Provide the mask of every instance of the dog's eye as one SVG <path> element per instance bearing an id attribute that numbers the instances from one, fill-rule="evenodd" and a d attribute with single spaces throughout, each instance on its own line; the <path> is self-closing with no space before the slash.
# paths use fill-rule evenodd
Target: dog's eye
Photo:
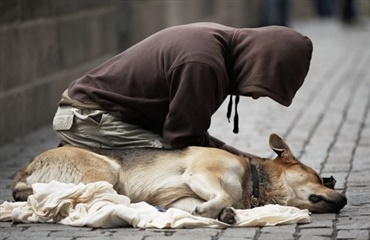
<path id="1" fill-rule="evenodd" d="M 309 198 L 310 201 L 314 203 L 316 203 L 322 200 L 321 196 L 317 195 L 310 195 Z"/>

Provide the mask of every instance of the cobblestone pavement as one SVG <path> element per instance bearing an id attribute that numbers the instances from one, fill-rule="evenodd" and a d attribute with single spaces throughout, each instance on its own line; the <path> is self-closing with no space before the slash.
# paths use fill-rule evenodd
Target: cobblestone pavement
<path id="1" fill-rule="evenodd" d="M 299 159 L 319 172 L 323 176 L 333 175 L 337 180 L 337 190 L 346 194 L 348 198 L 348 205 L 339 214 L 313 214 L 311 224 L 254 228 L 200 229 L 185 229 L 167 230 L 126 228 L 106 229 L 99 229 L 71 227 L 55 224 L 13 224 L 9 222 L 0 222 L 0 239 L 124 239 L 146 240 L 167 239 L 227 240 L 244 239 L 369 239 L 370 225 L 370 118 L 369 114 L 370 102 L 370 30 L 368 22 L 359 27 L 346 27 L 332 21 L 312 21 L 299 23 L 294 26 L 297 30 L 309 36 L 314 41 L 314 52 L 312 66 L 306 82 L 298 93 L 292 106 L 288 108 L 282 107 L 268 99 L 253 100 L 242 98 L 239 106 L 240 132 L 237 136 L 232 133 L 232 124 L 228 124 L 226 118 L 226 105 L 222 106 L 218 113 L 214 116 L 211 133 L 244 150 L 263 156 L 269 157 L 274 156 L 268 146 L 268 135 L 274 131 L 285 138 L 295 154 Z M 49 125 L 8 145 L 1 146 L 0 202 L 12 200 L 10 185 L 13 174 L 34 156 L 44 150 L 56 146 L 58 142 Z"/>

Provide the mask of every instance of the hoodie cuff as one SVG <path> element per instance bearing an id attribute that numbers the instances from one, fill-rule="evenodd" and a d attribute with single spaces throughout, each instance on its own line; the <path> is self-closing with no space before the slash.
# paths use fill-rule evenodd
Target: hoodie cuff
<path id="1" fill-rule="evenodd" d="M 210 147 L 218 148 L 222 148 L 225 144 L 226 143 L 212 136 L 207 133 L 209 137 L 209 140 L 210 144 L 209 142 Z"/>

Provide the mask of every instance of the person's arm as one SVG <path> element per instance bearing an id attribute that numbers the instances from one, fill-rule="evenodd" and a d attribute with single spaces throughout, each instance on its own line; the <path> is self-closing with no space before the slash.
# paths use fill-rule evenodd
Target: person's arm
<path id="1" fill-rule="evenodd" d="M 242 151 L 232 146 L 227 144 L 220 140 L 212 136 L 210 136 L 210 140 L 213 144 L 216 147 L 229 152 L 236 155 L 241 155 L 250 158 L 259 158 L 259 157 L 253 154 Z"/>
<path id="2" fill-rule="evenodd" d="M 163 128 L 163 138 L 174 148 L 182 148 L 188 146 L 201 146 L 212 147 L 209 137 L 207 132 L 210 126 L 212 116 L 223 99 L 224 94 L 223 89 L 220 89 L 220 85 L 217 73 L 210 65 L 195 62 L 191 62 L 176 67 L 171 73 L 168 78 L 168 84 L 170 87 L 170 99 L 169 110 Z"/>
<path id="3" fill-rule="evenodd" d="M 225 144 L 220 148 L 236 155 L 240 155 L 250 158 L 259 158 L 259 157 L 253 154 L 242 151 L 230 145 L 226 144 Z"/>

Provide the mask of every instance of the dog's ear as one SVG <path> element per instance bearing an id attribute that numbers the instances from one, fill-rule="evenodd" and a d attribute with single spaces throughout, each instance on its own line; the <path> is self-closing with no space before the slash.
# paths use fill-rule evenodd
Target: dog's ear
<path id="1" fill-rule="evenodd" d="M 323 179 L 323 185 L 331 189 L 334 189 L 335 188 L 336 180 L 333 176 L 329 177 L 325 177 L 321 178 Z"/>
<path id="2" fill-rule="evenodd" d="M 294 157 L 289 147 L 282 138 L 277 135 L 277 134 L 274 133 L 270 135 L 269 142 L 270 148 L 279 156 L 283 157 L 287 157 L 291 156 Z"/>

